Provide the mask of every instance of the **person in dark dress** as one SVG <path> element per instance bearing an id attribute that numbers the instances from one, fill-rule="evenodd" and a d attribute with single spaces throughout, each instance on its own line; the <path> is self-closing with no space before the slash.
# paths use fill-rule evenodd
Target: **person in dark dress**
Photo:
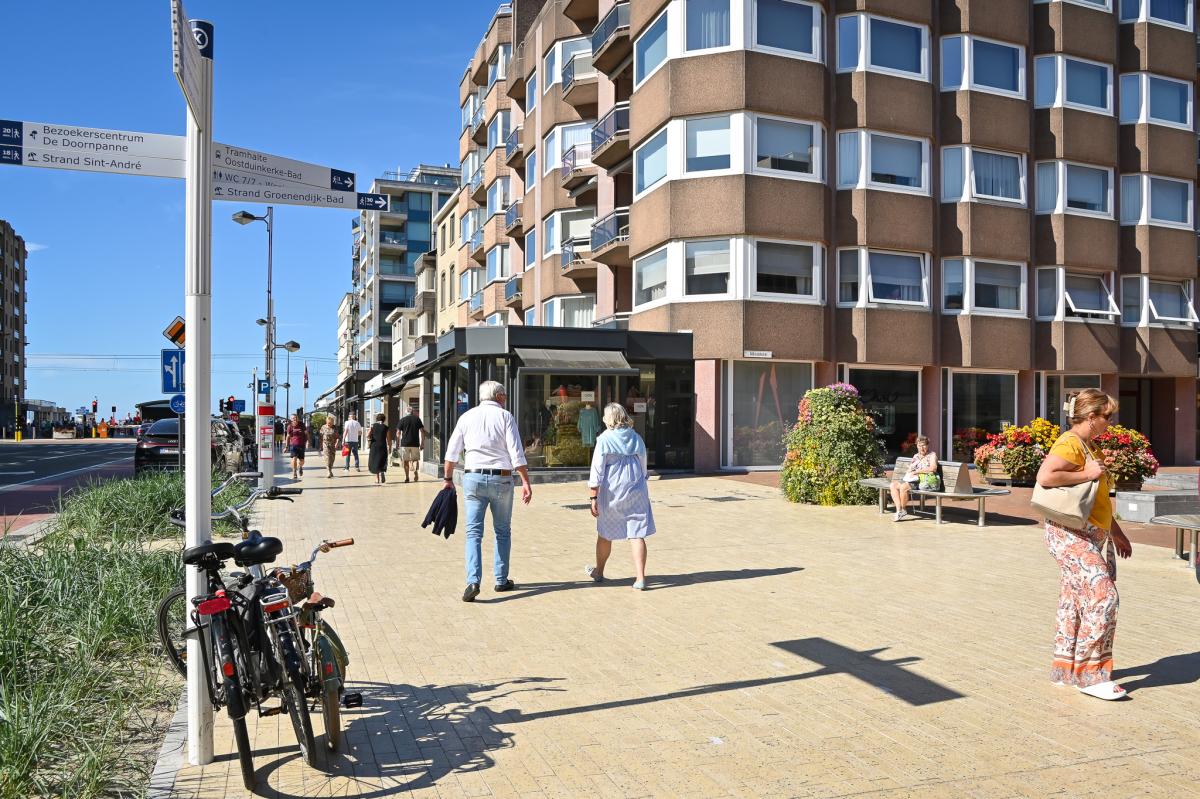
<path id="1" fill-rule="evenodd" d="M 388 453 L 390 447 L 391 431 L 384 421 L 384 414 L 380 413 L 376 415 L 375 421 L 368 433 L 369 452 L 368 457 L 368 465 L 369 471 L 376 476 L 376 485 L 380 485 L 386 482 L 386 476 Z"/>

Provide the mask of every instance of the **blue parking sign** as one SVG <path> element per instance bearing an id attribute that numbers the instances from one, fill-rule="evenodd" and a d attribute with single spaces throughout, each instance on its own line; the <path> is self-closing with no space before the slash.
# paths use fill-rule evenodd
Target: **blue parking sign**
<path id="1" fill-rule="evenodd" d="M 270 381 L 266 379 L 258 379 L 258 394 L 264 396 L 270 395 Z"/>
<path id="2" fill-rule="evenodd" d="M 178 394 L 184 392 L 184 381 L 185 349 L 162 349 L 161 355 L 162 394 Z"/>

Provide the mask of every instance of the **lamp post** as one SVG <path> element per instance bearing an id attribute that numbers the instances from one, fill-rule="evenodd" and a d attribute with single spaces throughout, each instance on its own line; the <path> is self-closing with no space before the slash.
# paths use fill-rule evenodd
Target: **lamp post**
<path id="1" fill-rule="evenodd" d="M 246 211 L 240 211 L 232 214 L 232 220 L 241 225 L 246 225 L 256 221 L 265 221 L 268 237 L 268 251 L 266 281 L 266 318 L 257 321 L 265 327 L 265 378 L 267 382 L 269 404 L 274 405 L 273 371 L 272 366 L 274 352 L 273 343 L 274 316 L 273 311 L 272 282 L 273 238 L 273 207 L 268 205 L 265 216 L 257 216 Z M 262 469 L 261 487 L 268 488 L 274 486 L 274 462 Z M 263 423 L 261 419 L 257 421 L 260 429 Z M 273 417 L 271 423 L 273 437 L 274 423 Z"/>
<path id="2" fill-rule="evenodd" d="M 291 414 L 290 397 L 290 354 L 300 349 L 300 344 L 292 339 L 282 344 L 273 345 L 275 350 L 282 349 L 287 352 L 287 376 L 286 381 L 278 386 L 283 387 L 287 392 L 285 401 L 287 406 L 285 415 L 289 418 Z"/>

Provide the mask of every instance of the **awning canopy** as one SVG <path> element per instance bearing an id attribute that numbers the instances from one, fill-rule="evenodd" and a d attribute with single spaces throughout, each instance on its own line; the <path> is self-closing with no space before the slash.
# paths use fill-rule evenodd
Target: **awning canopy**
<path id="1" fill-rule="evenodd" d="M 522 360 L 524 371 L 553 372 L 584 372 L 608 374 L 621 374 L 636 375 L 641 371 L 631 366 L 621 352 L 615 351 L 542 349 L 536 348 L 515 348 L 515 354 Z"/>

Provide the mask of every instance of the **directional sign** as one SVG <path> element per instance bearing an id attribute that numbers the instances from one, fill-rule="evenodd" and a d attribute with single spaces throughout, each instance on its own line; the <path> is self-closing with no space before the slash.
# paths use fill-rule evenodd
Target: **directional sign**
<path id="1" fill-rule="evenodd" d="M 291 184 L 300 184 L 321 189 L 345 192 L 355 192 L 355 173 L 286 158 L 240 147 L 213 142 L 213 168 L 221 168 Z"/>
<path id="2" fill-rule="evenodd" d="M 185 137 L 168 135 L 12 120 L 0 120 L 0 164 L 163 177 L 182 178 L 185 170 L 184 151 Z"/>
<path id="3" fill-rule="evenodd" d="M 183 394 L 174 394 L 170 401 L 170 409 L 177 414 L 182 415 L 185 410 L 185 398 Z"/>
<path id="4" fill-rule="evenodd" d="M 211 33 L 197 26 L 193 31 L 193 26 L 188 19 L 181 0 L 171 0 L 172 18 L 173 70 L 186 99 L 194 115 L 199 118 L 204 118 L 204 95 L 200 87 L 203 54 L 211 58 Z"/>
<path id="5" fill-rule="evenodd" d="M 212 199 L 232 202 L 312 206 L 362 210 L 387 211 L 390 206 L 388 195 L 345 191 L 323 190 L 301 184 L 287 183 L 272 179 L 259 180 L 255 179 L 246 180 L 239 176 L 228 176 L 223 180 L 214 178 Z M 214 174 L 222 171 L 214 169 Z"/>
<path id="6" fill-rule="evenodd" d="M 238 413 L 243 413 L 246 409 L 246 405 L 245 400 L 235 400 L 232 404 L 231 410 Z"/>
<path id="7" fill-rule="evenodd" d="M 184 377 L 185 349 L 162 349 L 161 355 L 162 394 L 178 394 L 184 392 Z"/>

